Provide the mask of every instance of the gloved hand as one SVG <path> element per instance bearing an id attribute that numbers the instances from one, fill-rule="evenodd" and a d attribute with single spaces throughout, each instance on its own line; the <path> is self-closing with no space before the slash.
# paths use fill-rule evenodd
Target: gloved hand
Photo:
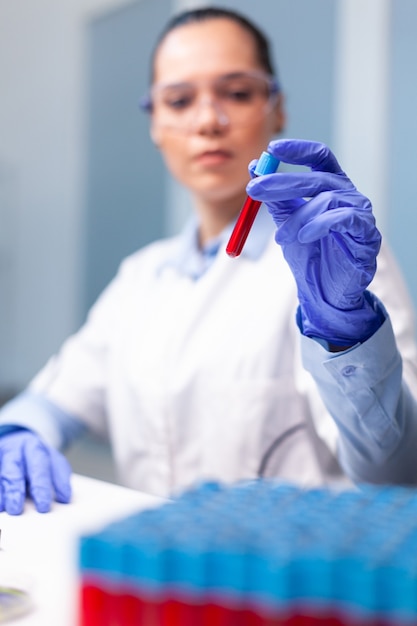
<path id="1" fill-rule="evenodd" d="M 376 258 L 380 248 L 381 236 L 376 227 L 370 201 L 358 191 L 340 167 L 334 155 L 324 144 L 309 141 L 285 139 L 271 142 L 267 150 L 281 161 L 310 167 L 312 171 L 276 173 L 252 179 L 247 186 L 247 193 L 253 198 L 265 203 L 277 226 L 276 241 L 282 246 L 283 252 L 296 280 L 300 308 L 302 333 L 306 335 L 321 338 L 336 346 L 349 346 L 368 339 L 379 327 L 385 318 L 366 290 L 376 271 Z M 248 167 L 252 173 L 256 160 Z"/>
<path id="2" fill-rule="evenodd" d="M 0 509 L 12 515 L 22 514 L 27 488 L 29 496 L 33 499 L 37 511 L 43 513 L 49 511 L 53 500 L 67 504 L 71 498 L 71 491 L 70 480 L 71 468 L 65 457 L 57 450 L 42 442 L 39 436 L 30 430 L 22 430 L 0 437 L 0 478 L 1 482 L 0 503 Z"/>

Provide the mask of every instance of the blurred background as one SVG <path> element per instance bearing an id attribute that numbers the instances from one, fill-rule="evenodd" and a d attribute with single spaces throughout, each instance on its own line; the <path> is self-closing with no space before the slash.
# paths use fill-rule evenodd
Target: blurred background
<path id="1" fill-rule="evenodd" d="M 122 258 L 155 238 L 177 232 L 188 213 L 188 199 L 165 172 L 159 155 L 149 140 L 147 118 L 138 108 L 138 99 L 147 90 L 150 54 L 156 37 L 172 12 L 201 5 L 218 5 L 234 8 L 254 19 L 269 35 L 286 100 L 288 123 L 285 136 L 325 141 L 336 153 L 341 164 L 361 191 L 372 199 L 380 228 L 397 256 L 417 307 L 416 244 L 417 212 L 412 192 L 417 166 L 417 80 L 413 69 L 417 53 L 417 3 L 413 0 L 291 0 L 221 0 L 217 2 L 181 0 L 0 0 L 0 401 L 18 393 L 68 335 L 80 327 L 91 304 L 116 271 Z M 76 471 L 117 482 L 106 445 L 87 437 L 68 454 Z"/>

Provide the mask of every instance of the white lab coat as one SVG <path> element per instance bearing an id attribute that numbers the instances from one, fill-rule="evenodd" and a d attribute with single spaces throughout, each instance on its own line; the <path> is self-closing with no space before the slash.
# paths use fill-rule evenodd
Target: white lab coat
<path id="1" fill-rule="evenodd" d="M 255 478 L 268 451 L 288 429 L 297 424 L 298 429 L 280 443 L 269 458 L 264 473 L 308 485 L 323 484 L 342 474 L 336 459 L 336 427 L 325 411 L 311 378 L 301 367 L 299 346 L 300 334 L 295 322 L 297 300 L 294 280 L 279 248 L 272 238 L 265 251 L 257 261 L 246 258 L 231 259 L 220 251 L 209 271 L 196 281 L 182 275 L 171 265 L 163 265 L 178 244 L 177 238 L 154 243 L 125 260 L 117 276 L 94 306 L 84 327 L 65 343 L 60 353 L 50 361 L 34 380 L 31 387 L 86 423 L 91 429 L 109 436 L 122 481 L 130 487 L 164 496 L 203 479 L 231 481 Z M 416 383 L 416 348 L 412 337 L 413 325 L 411 306 L 397 271 L 383 252 L 380 258 L 380 270 L 374 288 L 390 312 L 409 379 Z"/>

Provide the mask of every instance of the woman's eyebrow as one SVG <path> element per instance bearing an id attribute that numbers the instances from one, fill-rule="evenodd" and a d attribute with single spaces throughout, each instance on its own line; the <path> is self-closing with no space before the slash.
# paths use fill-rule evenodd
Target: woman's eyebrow
<path id="1" fill-rule="evenodd" d="M 253 76 L 257 75 L 253 73 L 248 71 L 240 70 L 239 71 L 235 71 L 217 75 L 213 77 L 208 79 L 192 80 L 186 80 L 174 82 L 167 82 L 155 83 L 154 87 L 160 88 L 164 88 L 166 87 L 170 88 L 183 87 L 193 86 L 202 82 L 210 82 L 219 80 L 244 78 Z"/>

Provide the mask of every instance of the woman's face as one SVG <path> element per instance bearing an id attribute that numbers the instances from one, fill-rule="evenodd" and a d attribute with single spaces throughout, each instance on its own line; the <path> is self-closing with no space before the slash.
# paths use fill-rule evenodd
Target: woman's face
<path id="1" fill-rule="evenodd" d="M 218 18 L 198 23 L 191 23 L 176 28 L 165 37 L 156 53 L 154 69 L 154 92 L 159 94 L 154 103 L 151 126 L 152 137 L 162 153 L 168 167 L 174 176 L 193 193 L 196 198 L 203 201 L 222 202 L 242 197 L 249 177 L 247 167 L 251 160 L 258 157 L 273 135 L 283 129 L 284 117 L 279 97 L 273 106 L 265 107 L 265 100 L 256 110 L 256 114 L 245 120 L 235 119 L 232 108 L 240 106 L 235 103 L 228 104 L 222 90 L 222 77 L 234 74 L 248 76 L 266 73 L 257 60 L 255 43 L 250 33 L 232 20 L 225 18 Z M 188 122 L 184 125 L 182 107 L 189 107 L 191 96 L 194 100 L 190 111 L 186 111 Z M 169 105 L 174 122 L 165 123 Z M 175 124 L 176 114 L 180 122 Z M 191 87 L 192 96 L 187 93 Z"/>

